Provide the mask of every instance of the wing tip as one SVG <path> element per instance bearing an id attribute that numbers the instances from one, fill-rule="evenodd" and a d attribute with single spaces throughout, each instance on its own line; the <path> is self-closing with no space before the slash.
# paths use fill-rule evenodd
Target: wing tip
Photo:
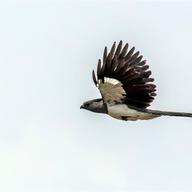
<path id="1" fill-rule="evenodd" d="M 95 85 L 97 86 L 97 81 L 94 70 L 92 70 L 92 78 Z"/>

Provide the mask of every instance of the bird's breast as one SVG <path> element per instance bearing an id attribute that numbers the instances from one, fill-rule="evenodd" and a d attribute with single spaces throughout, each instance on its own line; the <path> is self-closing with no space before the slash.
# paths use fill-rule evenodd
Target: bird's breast
<path id="1" fill-rule="evenodd" d="M 134 121 L 140 119 L 140 120 L 144 120 L 151 119 L 157 117 L 156 115 L 150 113 L 138 111 L 134 109 L 130 108 L 125 104 L 116 104 L 118 105 L 108 106 L 107 105 L 108 110 L 108 114 L 112 117 L 117 119 L 126 120 L 130 120 Z"/>

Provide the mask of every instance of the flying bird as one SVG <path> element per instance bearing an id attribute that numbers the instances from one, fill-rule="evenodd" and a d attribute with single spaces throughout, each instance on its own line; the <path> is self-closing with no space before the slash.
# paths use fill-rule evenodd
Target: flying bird
<path id="1" fill-rule="evenodd" d="M 114 118 L 122 120 L 129 120 L 133 121 L 138 120 L 146 120 L 156 118 L 162 116 L 175 116 L 192 117 L 192 113 L 163 111 L 148 109 L 148 108 L 156 95 L 156 86 L 153 82 L 155 78 L 151 78 L 151 72 L 148 66 L 139 51 L 135 51 L 135 47 L 130 48 L 127 42 L 123 47 L 123 43 L 121 40 L 116 47 L 116 42 L 114 42 L 109 52 L 105 46 L 102 62 L 101 59 L 98 60 L 96 76 L 93 69 L 92 78 L 94 83 L 99 90 L 101 94 L 101 98 L 90 100 L 83 103 L 80 108 L 88 110 L 93 112 L 100 113 L 104 113 Z"/>

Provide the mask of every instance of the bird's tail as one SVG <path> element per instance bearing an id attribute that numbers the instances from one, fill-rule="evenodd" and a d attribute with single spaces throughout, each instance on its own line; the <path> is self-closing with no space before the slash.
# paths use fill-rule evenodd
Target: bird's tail
<path id="1" fill-rule="evenodd" d="M 186 117 L 192 117 L 192 113 L 182 112 L 176 112 L 166 111 L 154 110 L 150 110 L 149 108 L 148 112 L 154 114 L 154 115 L 165 116 L 171 116 Z"/>

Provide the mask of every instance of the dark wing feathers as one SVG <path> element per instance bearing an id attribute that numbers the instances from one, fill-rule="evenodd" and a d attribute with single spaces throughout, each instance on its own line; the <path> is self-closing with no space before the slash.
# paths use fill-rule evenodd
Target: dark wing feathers
<path id="1" fill-rule="evenodd" d="M 92 72 L 92 78 L 95 85 L 97 85 L 97 81 L 94 70 Z"/>
<path id="2" fill-rule="evenodd" d="M 121 53 L 122 45 L 122 41 L 120 41 L 117 47 L 115 54 L 115 56 L 119 57 L 120 53 Z M 114 44 L 115 44 L 115 43 L 114 42 Z"/>
<path id="3" fill-rule="evenodd" d="M 114 42 L 111 48 L 109 54 L 107 51 L 107 47 L 105 47 L 103 57 L 103 63 L 101 66 L 101 60 L 98 61 L 97 70 L 97 80 L 94 72 L 94 70 L 92 74 L 94 83 L 98 86 L 98 80 L 102 80 L 103 84 L 106 78 L 111 78 L 120 81 L 121 85 L 124 90 L 126 94 L 123 98 L 122 103 L 134 106 L 135 107 L 144 108 L 148 107 L 153 100 L 155 95 L 156 87 L 153 83 L 154 79 L 150 78 L 151 72 L 148 65 L 146 65 L 146 60 L 142 60 L 143 58 L 139 51 L 135 52 L 135 47 L 133 47 L 128 51 L 129 46 L 127 42 L 123 48 L 123 43 L 124 42 L 120 41 L 116 48 L 116 42 Z"/>
<path id="4" fill-rule="evenodd" d="M 135 48 L 136 47 L 132 47 L 130 51 L 129 51 L 125 57 L 126 62 L 130 62 L 128 61 L 131 60 L 131 57 L 134 52 Z"/>
<path id="5" fill-rule="evenodd" d="M 114 42 L 110 51 L 110 53 L 112 56 L 113 57 L 116 47 L 116 42 Z"/>

